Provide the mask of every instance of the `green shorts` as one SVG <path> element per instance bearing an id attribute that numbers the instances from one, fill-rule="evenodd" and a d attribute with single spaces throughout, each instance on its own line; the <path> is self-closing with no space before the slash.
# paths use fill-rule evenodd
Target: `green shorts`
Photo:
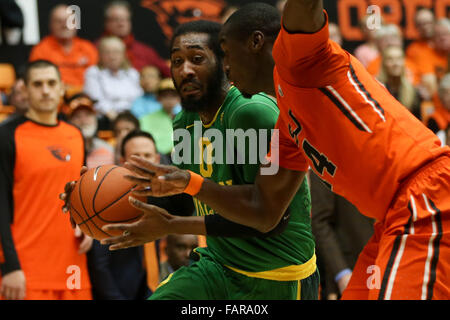
<path id="1" fill-rule="evenodd" d="M 310 276 L 302 280 L 292 281 L 276 281 L 250 277 L 236 272 L 218 263 L 211 257 L 202 254 L 201 258 L 187 267 L 183 267 L 171 274 L 162 282 L 154 293 L 150 296 L 149 300 L 294 300 L 298 299 L 303 300 L 318 300 L 319 276 L 318 269 Z"/>

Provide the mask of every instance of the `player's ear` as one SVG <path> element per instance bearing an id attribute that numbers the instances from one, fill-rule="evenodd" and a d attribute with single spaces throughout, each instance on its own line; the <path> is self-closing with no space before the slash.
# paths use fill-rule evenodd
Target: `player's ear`
<path id="1" fill-rule="evenodd" d="M 265 38 L 264 34 L 260 31 L 256 30 L 251 34 L 250 41 L 251 39 L 250 50 L 255 53 L 256 53 L 262 50 L 263 47 L 265 42 Z"/>

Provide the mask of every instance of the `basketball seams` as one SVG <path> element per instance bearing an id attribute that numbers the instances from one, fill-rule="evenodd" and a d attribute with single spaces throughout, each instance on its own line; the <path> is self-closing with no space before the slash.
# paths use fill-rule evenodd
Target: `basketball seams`
<path id="1" fill-rule="evenodd" d="M 85 224 L 84 223 L 89 221 L 95 217 L 97 217 L 104 222 L 113 223 L 122 223 L 134 220 L 134 219 L 139 218 L 143 215 L 142 214 L 132 218 L 123 220 L 107 220 L 101 217 L 100 214 L 119 201 L 124 197 L 129 194 L 132 190 L 132 187 L 131 189 L 111 203 L 106 207 L 100 211 L 99 212 L 95 212 L 95 214 L 82 222 L 81 224 Z"/>
<path id="2" fill-rule="evenodd" d="M 82 175 L 79 183 L 79 187 L 78 187 L 80 203 L 81 203 L 83 210 L 84 210 L 88 221 L 91 217 L 88 213 L 84 204 L 81 191 L 82 183 L 85 176 L 86 175 Z M 97 226 L 93 220 L 92 222 L 93 226 L 103 233 L 110 237 L 111 237 L 111 235 L 107 233 Z M 92 231 L 90 229 L 89 230 L 93 236 L 94 235 Z M 87 224 L 85 225 L 89 228 L 88 225 Z"/>
<path id="3" fill-rule="evenodd" d="M 115 169 L 119 167 L 118 166 L 114 166 L 114 167 L 109 169 L 103 176 L 102 178 L 98 184 L 97 188 L 94 194 L 92 201 L 92 208 L 95 215 L 97 215 L 97 212 L 95 208 L 95 201 L 99 190 L 106 177 Z"/>

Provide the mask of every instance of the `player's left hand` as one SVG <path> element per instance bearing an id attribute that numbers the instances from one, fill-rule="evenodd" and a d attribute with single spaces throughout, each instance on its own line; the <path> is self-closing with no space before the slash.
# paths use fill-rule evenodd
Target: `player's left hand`
<path id="1" fill-rule="evenodd" d="M 125 163 L 125 167 L 133 172 L 136 175 L 126 175 L 125 178 L 137 184 L 137 188 L 133 191 L 134 195 L 161 197 L 174 195 L 183 193 L 190 180 L 190 175 L 188 171 L 180 169 L 174 166 L 155 164 L 145 159 L 132 155 L 130 160 Z"/>
<path id="2" fill-rule="evenodd" d="M 107 232 L 110 231 L 122 231 L 122 235 L 101 240 L 101 244 L 106 245 L 110 245 L 109 250 L 116 250 L 143 245 L 161 238 L 169 234 L 170 226 L 170 221 L 176 218 L 165 210 L 156 206 L 144 203 L 132 197 L 129 197 L 130 204 L 143 212 L 143 216 L 136 222 L 127 224 L 122 224 L 116 223 L 103 226 L 102 229 Z"/>

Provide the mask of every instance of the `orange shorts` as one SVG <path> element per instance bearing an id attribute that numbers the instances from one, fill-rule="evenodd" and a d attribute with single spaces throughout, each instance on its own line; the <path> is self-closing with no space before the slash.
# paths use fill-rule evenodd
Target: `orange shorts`
<path id="1" fill-rule="evenodd" d="M 48 290 L 32 289 L 26 288 L 26 295 L 24 300 L 92 300 L 92 294 L 91 289 L 69 290 Z M 0 300 L 4 300 L 4 296 L 0 296 Z"/>
<path id="2" fill-rule="evenodd" d="M 90 289 L 68 290 L 32 290 L 30 289 L 26 291 L 26 295 L 25 300 L 92 300 L 92 294 Z"/>
<path id="3" fill-rule="evenodd" d="M 342 296 L 343 300 L 403 299 L 401 300 L 450 299 L 450 157 L 442 156 L 422 168 L 409 179 L 399 191 L 387 213 L 384 221 L 376 222 L 374 234 L 362 251 L 357 261 L 350 281 Z"/>

